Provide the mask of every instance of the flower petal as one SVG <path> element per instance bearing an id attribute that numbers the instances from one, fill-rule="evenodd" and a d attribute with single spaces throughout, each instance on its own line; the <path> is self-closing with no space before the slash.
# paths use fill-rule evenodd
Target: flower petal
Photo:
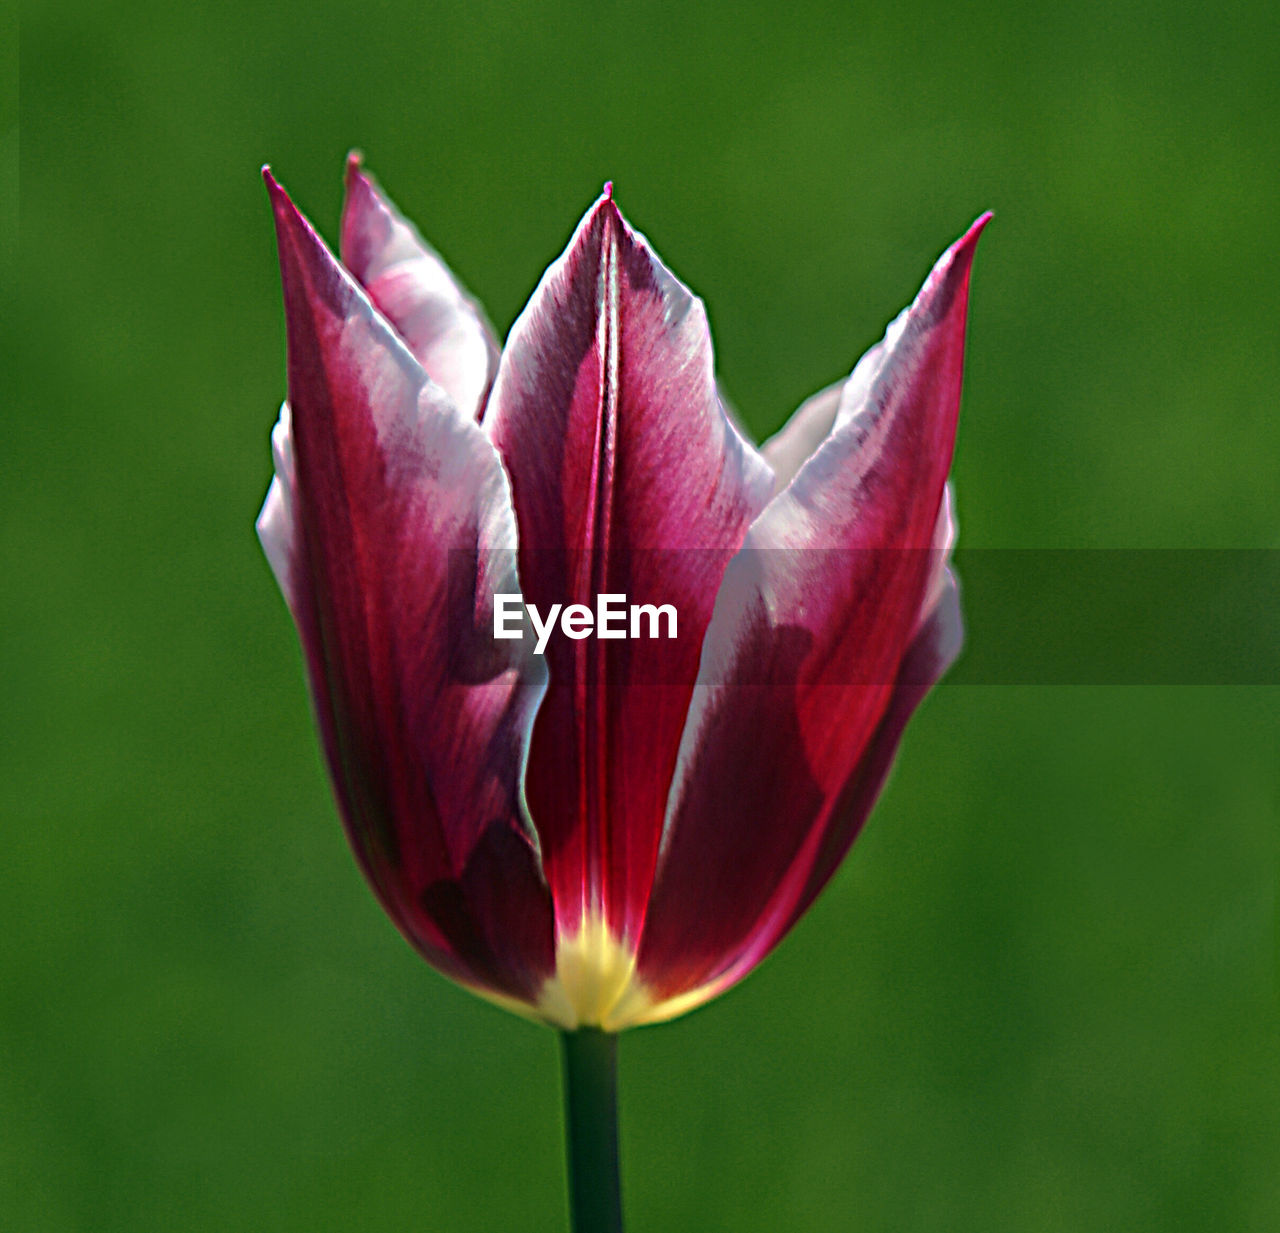
<path id="1" fill-rule="evenodd" d="M 347 830 L 361 864 L 392 919 L 426 957 L 457 979 L 496 996 L 533 1001 L 553 962 L 550 901 L 520 804 L 520 780 L 532 721 L 546 673 L 520 643 L 495 643 L 487 626 L 494 592 L 519 592 L 515 563 L 516 530 L 509 489 L 496 452 L 479 428 L 432 382 L 267 172 L 277 226 L 287 319 L 289 404 L 275 433 L 276 473 L 260 522 L 260 533 L 299 628 L 324 745 Z M 500 878 L 504 899 L 492 895 L 493 877 Z"/>
<path id="2" fill-rule="evenodd" d="M 761 445 L 761 453 L 774 471 L 776 493 L 784 489 L 833 428 L 843 393 L 848 377 L 813 395 L 804 401 L 777 433 Z"/>
<path id="3" fill-rule="evenodd" d="M 886 344 L 883 340 L 874 345 L 858 362 L 850 376 L 808 398 L 777 433 L 762 445 L 761 453 L 775 472 L 775 491 L 782 491 L 836 426 L 842 408 L 855 409 L 862 406 L 883 362 Z M 898 323 L 890 326 L 890 334 Z"/>
<path id="4" fill-rule="evenodd" d="M 742 550 L 729 566 L 705 641 L 699 681 L 682 744 L 650 909 L 638 957 L 638 980 L 661 997 L 680 997 L 683 1010 L 740 978 L 778 940 L 832 871 L 877 793 L 907 715 L 953 653 L 959 613 L 944 573 L 950 525 L 945 494 L 959 405 L 969 271 L 984 217 L 940 259 L 911 308 L 891 326 L 868 371 L 861 364 L 844 389 L 830 432 L 752 526 Z"/>
<path id="5" fill-rule="evenodd" d="M 348 158 L 341 236 L 341 258 L 382 314 L 390 321 L 432 380 L 449 394 L 464 414 L 478 419 L 497 368 L 499 348 L 481 308 L 461 286 L 440 257 L 399 212 L 362 167 L 358 154 Z"/>
<path id="6" fill-rule="evenodd" d="M 641 953 L 645 961 L 635 988 L 612 1009 L 612 1021 L 617 1028 L 667 1020 L 698 1007 L 732 986 L 760 963 L 811 905 L 844 858 L 869 815 L 888 777 L 903 731 L 914 710 L 957 657 L 963 641 L 958 585 L 948 570 L 936 605 L 929 611 L 904 658 L 886 710 L 852 775 L 842 789 L 825 828 L 813 831 L 808 863 L 793 862 L 791 892 L 799 885 L 799 894 L 790 910 L 766 916 L 729 963 L 710 977 L 689 976 L 683 982 L 672 978 L 680 969 L 655 950 Z M 798 883 L 798 874 L 805 873 L 803 884 Z"/>
<path id="7" fill-rule="evenodd" d="M 958 581 L 949 569 L 944 571 L 937 598 L 919 628 L 903 660 L 886 709 L 853 774 L 846 783 L 819 844 L 799 900 L 784 923 L 770 936 L 767 932 L 757 939 L 758 956 L 749 965 L 754 966 L 804 913 L 838 867 L 868 817 L 884 785 L 905 727 L 918 705 L 956 659 L 963 644 L 964 633 Z"/>
<path id="8" fill-rule="evenodd" d="M 511 477 L 520 529 L 520 564 L 526 599 L 545 613 L 553 603 L 594 603 L 599 593 L 623 595 L 633 604 L 672 604 L 679 616 L 677 640 L 552 641 L 547 649 L 551 684 L 534 732 L 526 791 L 563 931 L 577 932 L 585 916 L 604 916 L 617 937 L 635 937 L 644 913 L 667 795 L 704 632 L 724 568 L 773 488 L 768 468 L 727 419 L 717 395 L 710 338 L 703 307 L 626 224 L 607 191 L 584 218 L 563 257 L 552 266 L 512 330 L 484 420 Z"/>

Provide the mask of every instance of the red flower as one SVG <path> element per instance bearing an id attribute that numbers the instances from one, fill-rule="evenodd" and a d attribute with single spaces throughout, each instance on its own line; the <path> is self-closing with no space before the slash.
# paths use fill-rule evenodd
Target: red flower
<path id="1" fill-rule="evenodd" d="M 959 401 L 969 269 L 985 215 L 940 260 L 918 296 L 844 382 L 815 396 L 759 451 L 741 434 L 717 390 L 705 310 L 623 219 L 607 188 L 537 289 L 500 353 L 481 310 L 352 159 L 338 262 L 267 172 L 278 232 L 288 337 L 288 399 L 273 437 L 277 471 L 257 526 L 298 627 L 333 785 L 355 854 L 384 907 L 408 940 L 436 967 L 479 994 L 562 1027 L 621 1027 L 668 1018 L 707 1001 L 751 971 L 803 913 L 840 862 L 875 801 L 910 713 L 956 655 L 962 637 L 957 589 L 946 562 L 953 536 L 947 487 Z M 529 639 L 493 637 L 496 595 L 518 596 L 541 612 L 610 595 L 675 610 L 678 638 L 549 637 L 542 655 Z"/>

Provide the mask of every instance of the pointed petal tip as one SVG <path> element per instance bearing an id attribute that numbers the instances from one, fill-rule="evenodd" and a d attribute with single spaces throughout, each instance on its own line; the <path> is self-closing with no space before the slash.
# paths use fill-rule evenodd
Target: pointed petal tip
<path id="1" fill-rule="evenodd" d="M 593 219 L 603 213 L 620 224 L 629 231 L 630 227 L 620 210 L 614 195 L 614 182 L 610 180 L 605 182 L 600 194 L 584 216 L 583 222 Z"/>
<path id="2" fill-rule="evenodd" d="M 359 312 L 375 312 L 349 272 L 339 261 L 310 221 L 300 210 L 287 192 L 271 175 L 266 180 L 272 206 L 285 295 L 287 316 L 305 301 L 309 303 L 325 302 L 327 310 L 343 316 L 360 304 Z M 403 350 L 403 344 L 393 336 L 390 340 L 393 350 Z M 291 298 L 295 293 L 303 298 L 295 304 Z"/>
<path id="3" fill-rule="evenodd" d="M 323 239 L 308 218 L 303 214 L 284 187 L 277 181 L 268 168 L 264 167 L 263 175 L 269 194 L 276 223 L 277 237 L 283 260 L 284 242 L 286 235 L 295 250 L 307 264 L 319 258 L 321 267 L 331 265 L 336 269 L 340 269 Z"/>
<path id="4" fill-rule="evenodd" d="M 344 174 L 344 186 L 348 195 L 362 188 L 373 192 L 370 174 L 365 168 L 363 151 L 353 148 L 347 155 Z"/>
<path id="5" fill-rule="evenodd" d="M 291 214 L 296 214 L 297 210 L 287 192 L 272 172 L 269 164 L 264 164 L 261 173 L 274 211 L 278 219 Z"/>
<path id="6" fill-rule="evenodd" d="M 612 236 L 616 239 L 636 238 L 636 234 L 622 214 L 612 193 L 613 185 L 609 180 L 594 201 L 588 206 L 575 228 L 567 247 L 558 260 L 563 261 L 572 253 L 581 249 L 583 245 L 592 246 L 610 242 L 607 237 Z"/>
<path id="7" fill-rule="evenodd" d="M 294 236 L 311 232 L 310 225 L 300 212 L 287 191 L 274 176 L 269 167 L 264 165 L 262 174 L 269 196 L 270 202 L 275 220 L 278 244 L 282 242 L 286 234 Z"/>
<path id="8" fill-rule="evenodd" d="M 959 319 L 963 324 L 969 279 L 978 240 L 993 216 L 992 211 L 984 211 L 957 240 L 952 243 L 938 259 L 914 300 L 910 311 L 898 320 L 905 325 L 905 317 L 916 312 L 935 313 L 944 315 L 949 312 L 957 294 L 961 293 L 961 310 Z M 898 327 L 896 323 L 889 328 L 891 332 Z"/>
<path id="9" fill-rule="evenodd" d="M 952 259 L 964 255 L 971 257 L 979 238 L 994 216 L 992 211 L 986 210 L 972 223 L 964 233 L 951 247 L 949 252 Z"/>
<path id="10" fill-rule="evenodd" d="M 285 235 L 289 236 L 294 243 L 299 236 L 305 237 L 314 234 L 310 225 L 298 209 L 285 188 L 277 181 L 268 168 L 264 167 L 263 174 L 276 224 L 277 240 L 283 255 L 283 246 Z M 315 237 L 317 244 L 319 239 Z"/>

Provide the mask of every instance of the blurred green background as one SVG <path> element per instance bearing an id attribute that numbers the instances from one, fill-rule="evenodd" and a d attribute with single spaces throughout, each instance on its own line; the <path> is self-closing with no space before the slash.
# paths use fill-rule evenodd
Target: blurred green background
<path id="1" fill-rule="evenodd" d="M 708 303 L 724 383 L 755 431 L 770 432 L 806 394 L 839 376 L 911 297 L 935 256 L 985 207 L 997 212 L 977 259 L 957 482 L 968 548 L 1280 547 L 1276 242 L 1280 59 L 1272 5 L 1089 3 L 1036 11 L 1022 4 L 906 0 L 898 5 L 489 2 L 131 5 L 50 0 L 22 11 L 19 115 L 17 10 L 6 13 L 2 201 L 4 358 L 0 1034 L 0 1226 L 15 1230 L 559 1230 L 564 1224 L 556 1038 L 457 991 L 416 959 L 380 913 L 345 848 L 315 744 L 293 630 L 251 530 L 269 475 L 268 434 L 283 392 L 283 337 L 273 233 L 257 167 L 266 159 L 325 234 L 336 236 L 343 154 L 353 145 L 506 329 L 606 177 L 630 218 Z M 771 961 L 718 1004 L 622 1041 L 625 1186 L 634 1230 L 1269 1230 L 1280 1226 L 1280 1077 L 1275 959 L 1278 689 L 949 685 L 921 709 L 878 815 L 829 891 Z M 1058 596 L 1043 570 L 1044 609 L 1068 624 L 1080 595 Z"/>

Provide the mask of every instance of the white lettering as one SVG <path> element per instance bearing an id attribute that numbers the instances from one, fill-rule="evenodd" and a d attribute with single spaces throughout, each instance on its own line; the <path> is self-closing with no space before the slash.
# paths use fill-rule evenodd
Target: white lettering
<path id="1" fill-rule="evenodd" d="M 544 654 L 551 632 L 560 613 L 562 605 L 558 603 L 553 604 L 547 617 L 545 624 L 541 621 L 537 606 L 531 603 L 526 605 L 537 637 L 535 648 L 535 653 L 539 655 Z"/>
<path id="2" fill-rule="evenodd" d="M 630 606 L 630 637 L 635 640 L 643 636 L 640 631 L 641 613 L 649 617 L 649 630 L 648 637 L 652 639 L 661 636 L 659 632 L 659 618 L 664 614 L 668 619 L 668 631 L 666 637 L 674 640 L 677 636 L 677 613 L 675 607 L 670 604 L 659 605 L 643 604 Z"/>
<path id="3" fill-rule="evenodd" d="M 520 639 L 523 635 L 523 612 L 524 606 L 522 596 L 518 594 L 495 594 L 493 633 L 494 639 Z M 508 627 L 508 621 L 513 618 L 518 622 L 518 627 L 514 629 Z"/>
<path id="4" fill-rule="evenodd" d="M 625 620 L 626 595 L 617 593 L 606 594 L 602 593 L 597 596 L 596 622 L 596 635 L 602 639 L 625 639 L 627 635 Z M 619 623 L 611 626 L 610 621 L 615 619 Z"/>
<path id="5" fill-rule="evenodd" d="M 568 637 L 575 640 L 581 640 L 587 637 L 592 633 L 594 621 L 594 615 L 588 606 L 583 604 L 570 604 L 565 609 L 561 618 L 561 631 Z"/>
<path id="6" fill-rule="evenodd" d="M 525 637 L 523 614 L 526 610 L 535 636 L 534 654 L 544 655 L 558 621 L 562 635 L 574 640 L 582 640 L 594 634 L 603 639 L 677 638 L 678 614 L 674 604 L 628 604 L 626 596 L 619 593 L 603 593 L 596 596 L 596 610 L 583 603 L 552 604 L 545 616 L 534 603 L 526 603 L 520 594 L 494 594 L 493 635 L 495 639 L 513 640 Z"/>

